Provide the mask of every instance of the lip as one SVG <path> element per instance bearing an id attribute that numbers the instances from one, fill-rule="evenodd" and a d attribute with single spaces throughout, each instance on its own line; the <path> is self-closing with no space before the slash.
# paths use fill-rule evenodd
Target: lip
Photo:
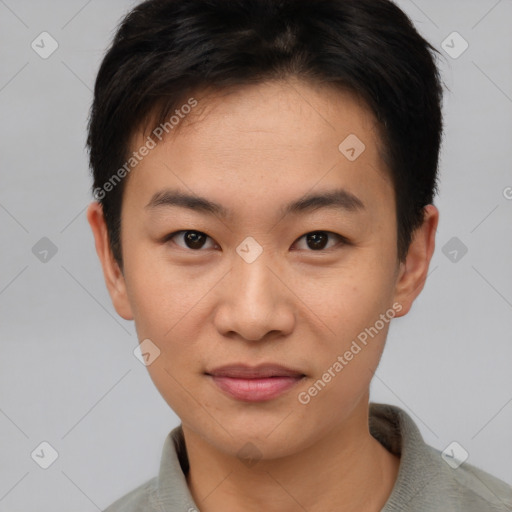
<path id="1" fill-rule="evenodd" d="M 240 363 L 241 364 L 235 364 L 225 365 L 206 372 L 208 375 L 235 378 L 248 379 L 259 379 L 271 377 L 291 377 L 304 376 L 303 372 L 277 364 L 271 363 L 263 363 L 256 366 L 252 366 Z"/>
<path id="2" fill-rule="evenodd" d="M 210 377 L 213 382 L 222 392 L 235 399 L 248 402 L 256 402 L 267 401 L 278 397 L 293 387 L 305 377 L 305 373 L 276 364 L 263 364 L 256 366 L 251 366 L 240 364 L 223 366 L 207 372 L 206 375 Z"/>

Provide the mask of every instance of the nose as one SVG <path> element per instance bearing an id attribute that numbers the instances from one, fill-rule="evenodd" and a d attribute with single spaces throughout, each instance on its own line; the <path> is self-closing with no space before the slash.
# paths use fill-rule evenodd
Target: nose
<path id="1" fill-rule="evenodd" d="M 273 338 L 288 335 L 293 331 L 296 319 L 295 310 L 293 304 L 293 294 L 290 290 L 290 286 L 280 275 L 279 269 L 263 253 L 254 261 L 249 263 L 238 257 L 234 257 L 234 262 L 231 270 L 223 281 L 220 297 L 220 302 L 215 314 L 214 323 L 219 333 L 230 338 L 238 337 L 250 341 L 257 341 L 267 338 Z"/>

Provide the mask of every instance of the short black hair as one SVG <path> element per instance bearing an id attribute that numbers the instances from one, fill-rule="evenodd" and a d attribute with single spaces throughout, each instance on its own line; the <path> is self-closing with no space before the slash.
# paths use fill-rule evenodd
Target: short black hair
<path id="1" fill-rule="evenodd" d="M 319 83 L 327 83 L 362 99 L 374 114 L 379 130 L 381 155 L 394 187 L 397 218 L 398 261 L 404 261 L 414 232 L 424 221 L 424 207 L 432 202 L 438 190 L 438 162 L 443 129 L 442 108 L 443 89 L 434 57 L 440 53 L 419 34 L 406 14 L 390 0 L 147 0 L 133 8 L 121 21 L 99 69 L 89 118 L 87 144 L 94 181 L 93 194 L 102 206 L 113 256 L 122 269 L 120 225 L 124 177 L 131 169 L 125 165 L 130 158 L 131 137 L 152 118 L 160 125 L 195 91 L 211 89 L 219 90 L 292 77 Z"/>

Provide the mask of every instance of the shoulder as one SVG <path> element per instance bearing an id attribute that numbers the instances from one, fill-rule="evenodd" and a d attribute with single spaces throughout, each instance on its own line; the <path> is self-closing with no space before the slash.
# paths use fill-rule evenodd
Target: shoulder
<path id="1" fill-rule="evenodd" d="M 186 479 L 186 470 L 188 462 L 181 425 L 170 431 L 165 440 L 161 456 L 158 475 L 148 480 L 117 500 L 102 512 L 153 512 L 190 511 L 197 510 L 189 491 Z"/>
<path id="2" fill-rule="evenodd" d="M 442 452 L 426 444 L 426 449 L 430 454 L 431 460 L 436 462 L 438 469 L 437 473 L 433 479 L 431 489 L 429 490 L 430 498 L 438 507 L 444 502 L 445 510 L 459 510 L 469 512 L 473 511 L 512 512 L 512 486 L 479 468 L 466 462 L 455 468 L 452 467 L 443 460 Z"/>
<path id="3" fill-rule="evenodd" d="M 370 428 L 373 435 L 390 451 L 400 456 L 400 464 L 398 476 L 391 494 L 384 508 L 383 512 L 498 512 L 512 512 L 512 487 L 508 484 L 466 461 L 457 453 L 457 449 L 443 452 L 425 443 L 415 422 L 405 411 L 395 406 L 384 404 L 370 404 Z"/>
<path id="4" fill-rule="evenodd" d="M 153 505 L 153 499 L 152 497 L 156 488 L 157 477 L 153 477 L 117 500 L 110 505 L 102 512 L 138 512 L 142 510 L 149 512 L 157 511 L 160 512 L 160 509 L 155 508 Z"/>

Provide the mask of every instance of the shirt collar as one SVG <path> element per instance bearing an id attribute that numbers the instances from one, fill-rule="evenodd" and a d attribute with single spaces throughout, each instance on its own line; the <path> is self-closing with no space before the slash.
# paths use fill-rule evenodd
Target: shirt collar
<path id="1" fill-rule="evenodd" d="M 377 439 L 387 450 L 401 457 L 398 476 L 390 496 L 381 512 L 390 512 L 413 500 L 418 493 L 423 493 L 431 481 L 431 474 L 439 468 L 438 463 L 430 454 L 418 428 L 410 416 L 404 411 L 398 407 L 386 404 L 370 403 L 369 418 L 369 429 L 372 436 Z M 160 470 L 157 479 L 156 494 L 151 501 L 157 502 L 160 510 L 172 510 L 195 511 L 199 510 L 190 493 L 186 479 L 189 465 L 181 423 L 169 433 L 165 440 L 160 465 Z M 415 474 L 414 485 L 410 482 L 410 474 Z"/>
<path id="2" fill-rule="evenodd" d="M 369 425 L 370 433 L 390 452 L 400 457 L 399 471 L 391 493 L 384 507 L 381 512 L 390 512 L 398 510 L 407 510 L 406 506 L 419 496 L 429 492 L 429 487 L 435 485 L 433 475 L 439 474 L 440 464 L 440 459 L 433 454 L 430 448 L 425 442 L 417 426 L 411 417 L 399 407 L 385 404 L 370 403 L 369 418 Z"/>

